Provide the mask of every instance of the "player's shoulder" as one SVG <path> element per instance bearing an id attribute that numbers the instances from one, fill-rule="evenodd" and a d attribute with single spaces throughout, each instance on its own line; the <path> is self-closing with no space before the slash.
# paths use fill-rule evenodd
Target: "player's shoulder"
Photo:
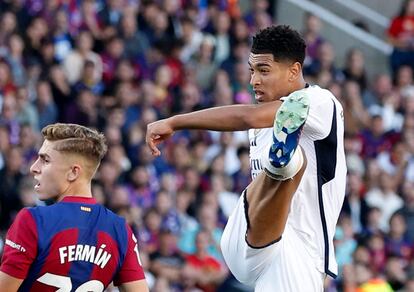
<path id="1" fill-rule="evenodd" d="M 52 226 L 56 225 L 55 223 L 63 219 L 63 218 L 67 218 L 71 216 L 69 212 L 60 208 L 57 203 L 50 205 L 40 205 L 31 207 L 27 207 L 23 210 L 26 210 L 40 226 Z"/>
<path id="2" fill-rule="evenodd" d="M 327 89 L 322 88 L 317 85 L 312 85 L 307 88 L 307 92 L 309 96 L 310 104 L 311 107 L 317 107 L 322 110 L 332 108 L 333 104 L 334 104 L 338 107 L 342 107 L 341 104 L 331 91 Z"/>
<path id="3" fill-rule="evenodd" d="M 127 222 L 125 218 L 115 213 L 111 210 L 104 206 L 100 204 L 96 204 L 95 207 L 100 209 L 99 210 L 100 216 L 97 217 L 99 217 L 99 221 L 103 229 L 104 228 L 110 230 L 111 228 L 118 231 L 122 233 L 126 233 L 127 232 L 126 228 L 127 224 Z"/>
<path id="4" fill-rule="evenodd" d="M 38 215 L 52 213 L 56 213 L 58 208 L 59 210 L 61 207 L 59 203 L 53 203 L 55 204 L 47 205 L 40 205 L 29 207 L 23 208 L 25 209 L 33 215 Z M 62 215 L 62 213 L 59 214 Z M 58 213 L 57 215 L 59 215 Z"/>
<path id="5" fill-rule="evenodd" d="M 33 217 L 32 210 L 37 207 L 23 207 L 17 214 L 15 220 L 18 219 L 22 220 L 26 220 L 31 217 Z"/>
<path id="6" fill-rule="evenodd" d="M 99 216 L 98 224 L 101 229 L 105 230 L 120 242 L 127 242 L 128 230 L 129 226 L 125 218 L 115 213 L 111 210 L 105 207 L 106 206 L 99 205 L 101 209 L 100 213 L 104 216 Z"/>
<path id="7" fill-rule="evenodd" d="M 324 103 L 328 101 L 336 100 L 336 98 L 331 91 L 328 90 L 320 87 L 317 85 L 312 85 L 308 87 L 307 92 L 310 98 L 311 102 L 318 103 Z"/>
<path id="8" fill-rule="evenodd" d="M 101 204 L 67 204 L 59 202 L 48 206 L 40 206 L 29 208 L 29 210 L 33 216 L 34 220 L 39 228 L 45 233 L 53 234 L 60 230 L 71 228 L 77 228 L 77 226 L 86 226 L 86 228 L 90 228 L 92 223 L 97 230 L 102 231 L 121 242 L 126 242 L 128 232 L 126 219 L 116 214 Z"/>
<path id="9" fill-rule="evenodd" d="M 126 223 L 126 219 L 123 217 L 115 213 L 111 210 L 104 206 L 100 205 L 99 205 L 106 214 L 107 216 L 108 217 L 117 222 L 117 223 L 124 224 Z"/>
<path id="10" fill-rule="evenodd" d="M 28 207 L 27 210 L 35 217 L 43 217 L 48 218 L 52 220 L 55 216 L 57 220 L 58 218 L 67 217 L 72 218 L 76 211 L 83 212 L 90 212 L 94 209 L 100 214 L 99 218 L 106 221 L 111 221 L 118 224 L 125 224 L 125 219 L 104 206 L 100 204 L 66 204 L 58 202 L 51 205 L 43 206 Z"/>
<path id="11" fill-rule="evenodd" d="M 46 211 L 50 206 L 39 206 L 41 205 L 37 206 L 26 207 L 22 209 L 21 209 L 19 213 L 24 213 L 29 214 L 33 216 L 40 214 Z"/>

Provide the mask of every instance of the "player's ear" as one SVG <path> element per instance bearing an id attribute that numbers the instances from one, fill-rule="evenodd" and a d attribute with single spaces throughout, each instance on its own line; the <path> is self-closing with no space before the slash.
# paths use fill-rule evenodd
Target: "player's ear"
<path id="1" fill-rule="evenodd" d="M 68 181 L 72 182 L 76 180 L 80 175 L 81 169 L 80 165 L 76 164 L 75 164 L 71 166 L 69 172 L 68 170 L 67 177 Z"/>
<path id="2" fill-rule="evenodd" d="M 300 75 L 302 68 L 301 64 L 299 62 L 295 62 L 289 66 L 289 82 L 292 82 L 296 80 Z"/>

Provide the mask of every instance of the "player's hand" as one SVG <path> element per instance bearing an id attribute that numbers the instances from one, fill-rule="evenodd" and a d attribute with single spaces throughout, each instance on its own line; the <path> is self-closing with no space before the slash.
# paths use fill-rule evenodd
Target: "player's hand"
<path id="1" fill-rule="evenodd" d="M 153 156 L 159 156 L 161 153 L 157 146 L 159 144 L 167 139 L 171 136 L 172 136 L 174 132 L 169 119 L 164 119 L 149 124 L 147 125 L 146 140 L 147 145 L 150 149 Z"/>

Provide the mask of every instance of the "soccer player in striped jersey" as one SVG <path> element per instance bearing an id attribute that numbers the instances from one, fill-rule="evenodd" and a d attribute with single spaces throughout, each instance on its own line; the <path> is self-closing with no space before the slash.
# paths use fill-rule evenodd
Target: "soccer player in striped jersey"
<path id="1" fill-rule="evenodd" d="M 161 155 L 157 145 L 172 135 L 178 129 L 205 129 L 223 131 L 249 130 L 251 169 L 253 180 L 242 194 L 238 204 L 227 222 L 221 242 L 224 259 L 232 272 L 239 281 L 254 287 L 256 291 L 323 291 L 323 285 L 326 275 L 336 278 L 337 266 L 334 254 L 333 237 L 345 194 L 346 167 L 343 140 L 344 128 L 342 106 L 332 93 L 315 85 L 310 86 L 305 82 L 302 70 L 306 45 L 299 33 L 288 26 L 281 25 L 269 27 L 261 31 L 254 37 L 249 62 L 251 77 L 250 81 L 255 93 L 256 105 L 236 105 L 213 108 L 175 116 L 148 125 L 146 139 L 153 155 Z"/>
<path id="2" fill-rule="evenodd" d="M 41 200 L 56 200 L 54 205 L 21 209 L 7 233 L 0 271 L 0 291 L 57 291 L 66 292 L 103 291 L 113 281 L 122 291 L 141 292 L 148 291 L 143 270 L 140 263 L 137 240 L 124 219 L 97 203 L 92 196 L 91 181 L 107 149 L 104 136 L 98 132 L 82 126 L 73 124 L 52 124 L 41 130 L 45 140 L 39 151 L 37 159 L 29 169 L 38 183 L 34 188 Z"/>

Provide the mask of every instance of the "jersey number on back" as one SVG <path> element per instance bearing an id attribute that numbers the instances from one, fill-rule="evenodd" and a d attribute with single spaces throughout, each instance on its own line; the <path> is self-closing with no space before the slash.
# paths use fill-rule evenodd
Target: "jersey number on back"
<path id="1" fill-rule="evenodd" d="M 72 282 L 70 277 L 58 275 L 50 273 L 46 273 L 37 280 L 44 284 L 58 288 L 60 288 L 55 292 L 68 292 L 72 291 Z M 84 283 L 75 290 L 75 292 L 82 292 L 95 291 L 99 292 L 104 291 L 104 284 L 97 280 L 91 280 Z"/>

